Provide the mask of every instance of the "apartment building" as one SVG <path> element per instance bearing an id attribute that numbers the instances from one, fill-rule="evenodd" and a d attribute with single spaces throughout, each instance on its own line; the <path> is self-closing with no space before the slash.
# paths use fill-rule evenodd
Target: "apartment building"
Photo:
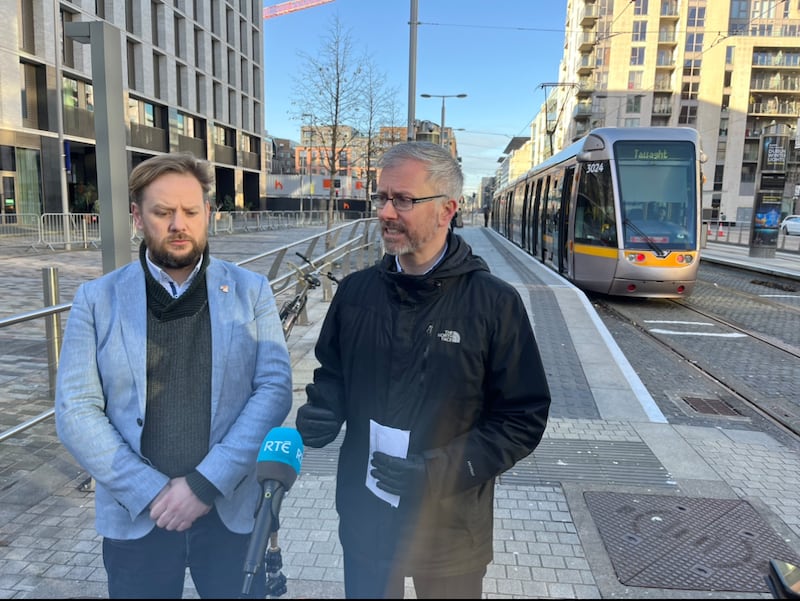
<path id="1" fill-rule="evenodd" d="M 378 161 L 383 151 L 407 139 L 407 130 L 406 126 L 379 126 L 375 135 L 370 138 L 349 125 L 339 125 L 336 132 L 338 158 L 336 165 L 338 176 L 356 179 L 355 189 L 360 190 L 375 187 L 378 174 Z M 333 130 L 330 125 L 315 124 L 301 126 L 301 142 L 293 148 L 294 156 L 294 173 L 305 175 L 329 175 L 331 162 L 330 158 L 333 136 Z M 440 126 L 430 121 L 415 120 L 416 140 L 441 144 Z M 453 130 L 446 127 L 444 143 L 459 161 L 457 143 Z"/>
<path id="2" fill-rule="evenodd" d="M 705 153 L 703 196 L 704 218 L 749 222 L 756 195 L 772 195 L 785 214 L 799 211 L 796 188 L 800 183 L 800 157 L 796 148 L 800 110 L 800 2 L 779 0 L 568 0 L 564 52 L 557 85 L 552 89 L 547 108 L 538 118 L 537 131 L 553 132 L 557 151 L 597 126 L 686 126 L 699 130 Z M 779 164 L 765 162 L 764 148 L 781 149 Z M 538 148 L 533 162 L 544 160 L 547 149 Z"/>
<path id="3" fill-rule="evenodd" d="M 212 162 L 216 177 L 215 202 L 230 201 L 241 207 L 258 207 L 265 185 L 262 140 L 264 110 L 262 8 L 261 0 L 0 0 L 0 12 L 10 26 L 0 42 L 0 82 L 3 92 L 0 102 L 0 178 L 2 214 L 37 214 L 95 210 L 97 198 L 91 47 L 61 35 L 69 22 L 102 20 L 120 30 L 126 153 L 129 169 L 152 155 L 187 150 Z M 67 204 L 63 203 L 62 180 L 66 178 Z"/>

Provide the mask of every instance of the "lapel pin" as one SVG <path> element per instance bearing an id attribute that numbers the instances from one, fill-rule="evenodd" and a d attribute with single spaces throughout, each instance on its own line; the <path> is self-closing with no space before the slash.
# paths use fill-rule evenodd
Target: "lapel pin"
<path id="1" fill-rule="evenodd" d="M 221 284 L 220 289 L 223 293 L 228 293 L 229 289 L 228 285 L 222 285 Z"/>

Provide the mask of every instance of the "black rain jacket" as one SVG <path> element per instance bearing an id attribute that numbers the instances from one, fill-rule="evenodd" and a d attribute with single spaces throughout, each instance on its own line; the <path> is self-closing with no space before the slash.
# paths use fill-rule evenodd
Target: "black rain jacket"
<path id="1" fill-rule="evenodd" d="M 328 311 L 315 350 L 320 363 L 307 390 L 310 403 L 331 408 L 347 422 L 338 465 L 336 505 L 340 518 L 340 541 L 347 551 L 368 559 L 396 561 L 407 574 L 452 575 L 483 569 L 492 559 L 494 478 L 533 451 L 543 436 L 549 411 L 550 395 L 541 359 L 523 302 L 514 288 L 490 273 L 486 264 L 460 236 L 449 232 L 447 255 L 432 272 L 420 277 L 397 272 L 394 255 L 385 255 L 379 264 L 345 277 L 339 286 Z M 422 454 L 427 467 L 427 485 L 417 494 L 402 497 L 397 508 L 376 497 L 365 485 L 368 467 L 370 419 L 389 427 L 410 431 L 409 453 Z"/>

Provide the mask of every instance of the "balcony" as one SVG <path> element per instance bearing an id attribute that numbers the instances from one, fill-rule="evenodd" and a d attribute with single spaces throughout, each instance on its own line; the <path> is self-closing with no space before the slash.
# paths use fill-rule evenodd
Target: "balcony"
<path id="1" fill-rule="evenodd" d="M 131 146 L 158 152 L 168 152 L 167 139 L 166 131 L 164 129 L 138 124 L 140 123 L 130 123 Z"/>
<path id="2" fill-rule="evenodd" d="M 580 13 L 578 21 L 582 27 L 590 27 L 594 26 L 598 18 L 598 9 L 595 3 L 590 4 L 584 4 L 583 8 Z"/>
<path id="3" fill-rule="evenodd" d="M 194 156 L 202 159 L 206 159 L 206 144 L 205 140 L 178 134 L 178 152 L 191 152 Z"/>
<path id="4" fill-rule="evenodd" d="M 595 67 L 596 61 L 593 53 L 589 54 L 582 54 L 579 62 L 577 67 L 577 71 L 578 75 L 587 75 L 591 73 Z"/>
<path id="5" fill-rule="evenodd" d="M 654 83 L 654 91 L 661 92 L 673 92 L 673 88 L 672 83 L 670 78 L 666 78 L 660 79 L 658 77 Z"/>
<path id="6" fill-rule="evenodd" d="M 260 165 L 259 156 L 257 153 L 246 151 L 241 151 L 240 154 L 241 161 L 240 165 L 245 168 L 249 169 L 258 170 L 260 169 Z"/>
<path id="7" fill-rule="evenodd" d="M 95 138 L 94 117 L 94 112 L 86 109 L 64 107 L 64 133 L 70 135 L 82 137 L 91 139 Z"/>
<path id="8" fill-rule="evenodd" d="M 675 46 L 677 43 L 677 39 L 676 35 L 674 31 L 660 31 L 658 37 L 658 45 L 664 45 Z"/>
<path id="9" fill-rule="evenodd" d="M 579 79 L 578 87 L 576 91 L 576 96 L 579 98 L 584 98 L 588 97 L 592 95 L 596 88 L 596 84 L 590 77 L 584 77 Z"/>
<path id="10" fill-rule="evenodd" d="M 573 114 L 573 118 L 577 121 L 587 119 L 592 115 L 592 106 L 589 104 L 580 104 L 580 103 L 576 105 Z"/>
<path id="11" fill-rule="evenodd" d="M 799 80 L 797 76 L 781 77 L 774 73 L 772 76 L 766 77 L 759 75 L 752 78 L 750 86 L 751 91 L 755 92 L 772 93 L 778 94 L 783 93 L 797 95 L 800 91 L 800 85 L 798 85 Z"/>
<path id="12" fill-rule="evenodd" d="M 678 6 L 678 2 L 674 1 L 666 1 L 662 2 L 660 11 L 659 16 L 662 21 L 676 21 L 679 19 L 680 15 Z"/>
<path id="13" fill-rule="evenodd" d="M 774 116 L 797 117 L 800 113 L 800 102 L 795 102 L 777 101 L 773 99 L 766 102 L 757 102 L 751 103 L 748 107 L 748 113 L 756 115 Z"/>
<path id="14" fill-rule="evenodd" d="M 584 31 L 580 37 L 578 44 L 578 48 L 580 52 L 584 53 L 592 50 L 596 42 L 596 32 Z"/>
<path id="15" fill-rule="evenodd" d="M 214 147 L 214 159 L 216 162 L 231 165 L 235 165 L 235 151 L 232 147 L 215 144 Z"/>

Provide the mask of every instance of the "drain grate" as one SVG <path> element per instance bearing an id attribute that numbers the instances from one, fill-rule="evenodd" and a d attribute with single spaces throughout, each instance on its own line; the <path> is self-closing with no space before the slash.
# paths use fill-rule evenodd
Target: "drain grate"
<path id="1" fill-rule="evenodd" d="M 769 559 L 779 559 L 796 564 L 800 559 L 747 502 L 739 500 L 695 498 L 598 492 L 585 492 L 584 497 L 620 582 L 628 586 L 689 590 L 753 592 L 769 592 L 765 581 Z"/>
<path id="2" fill-rule="evenodd" d="M 779 282 L 768 281 L 764 280 L 751 280 L 751 283 L 762 286 L 783 291 L 790 292 L 796 292 L 797 288 L 793 286 L 783 284 Z"/>
<path id="3" fill-rule="evenodd" d="M 683 400 L 687 404 L 696 412 L 708 415 L 725 416 L 739 416 L 743 415 L 726 402 L 722 400 L 714 398 L 684 397 Z"/>

